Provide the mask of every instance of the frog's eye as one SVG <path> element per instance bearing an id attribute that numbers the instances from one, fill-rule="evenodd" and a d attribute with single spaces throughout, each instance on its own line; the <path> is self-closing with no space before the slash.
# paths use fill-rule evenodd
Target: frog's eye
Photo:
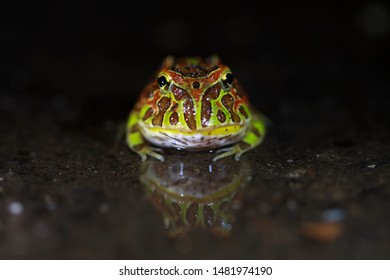
<path id="1" fill-rule="evenodd" d="M 232 85 L 233 81 L 234 78 L 232 73 L 229 72 L 227 73 L 222 77 L 222 81 L 225 86 L 228 87 Z"/>
<path id="2" fill-rule="evenodd" d="M 165 76 L 160 76 L 159 78 L 158 76 L 157 82 L 159 86 L 160 87 L 164 87 L 168 82 Z"/>

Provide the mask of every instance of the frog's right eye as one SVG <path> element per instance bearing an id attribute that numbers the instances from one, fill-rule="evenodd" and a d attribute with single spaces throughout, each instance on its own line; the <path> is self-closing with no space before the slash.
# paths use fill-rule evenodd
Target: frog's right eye
<path id="1" fill-rule="evenodd" d="M 157 82 L 159 86 L 160 87 L 164 87 L 167 83 L 168 85 L 168 82 L 165 76 L 160 76 L 159 78 L 158 76 Z"/>

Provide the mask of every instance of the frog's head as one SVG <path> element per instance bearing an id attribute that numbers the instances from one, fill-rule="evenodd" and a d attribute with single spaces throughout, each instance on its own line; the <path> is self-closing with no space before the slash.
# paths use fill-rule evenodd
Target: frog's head
<path id="1" fill-rule="evenodd" d="M 160 89 L 161 93 L 166 95 L 172 92 L 174 98 L 179 101 L 184 98 L 186 93 L 197 101 L 200 101 L 203 95 L 209 92 L 213 91 L 213 97 L 217 97 L 221 90 L 230 91 L 233 84 L 233 75 L 230 69 L 226 66 L 221 64 L 220 59 L 216 56 L 214 56 L 204 59 L 196 57 L 194 58 L 187 58 L 175 59 L 169 55 L 163 62 L 162 67 L 157 75 L 157 83 Z"/>
<path id="2" fill-rule="evenodd" d="M 147 101 L 141 113 L 144 122 L 153 126 L 159 126 L 168 128 L 193 131 L 233 124 L 241 124 L 247 121 L 249 114 L 246 97 L 229 67 L 221 63 L 220 59 L 216 56 L 205 58 L 193 57 L 176 59 L 170 56 L 165 59 L 154 80 L 146 90 L 146 94 Z"/>

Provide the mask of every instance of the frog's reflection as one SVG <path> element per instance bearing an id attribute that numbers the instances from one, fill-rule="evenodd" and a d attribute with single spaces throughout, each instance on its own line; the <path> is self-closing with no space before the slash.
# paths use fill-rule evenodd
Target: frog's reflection
<path id="1" fill-rule="evenodd" d="M 233 160 L 218 162 L 213 162 L 197 156 L 189 156 L 173 157 L 167 157 L 165 162 L 150 161 L 144 164 L 142 168 L 140 179 L 148 196 L 152 202 L 162 214 L 165 227 L 170 236 L 176 236 L 195 228 L 206 228 L 218 235 L 227 236 L 231 232 L 233 219 L 233 212 L 240 206 L 239 190 L 243 188 L 250 179 L 250 166 L 243 161 L 238 162 Z"/>

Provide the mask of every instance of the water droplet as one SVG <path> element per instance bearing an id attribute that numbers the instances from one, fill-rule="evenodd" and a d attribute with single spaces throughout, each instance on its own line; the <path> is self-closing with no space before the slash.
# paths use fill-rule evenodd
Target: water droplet
<path id="1" fill-rule="evenodd" d="M 23 204 L 19 202 L 13 202 L 8 205 L 8 212 L 12 215 L 18 215 L 22 213 L 24 209 Z"/>
<path id="2" fill-rule="evenodd" d="M 184 174 L 184 164 L 182 161 L 180 164 L 180 171 L 179 172 L 180 176 L 183 176 Z"/>

